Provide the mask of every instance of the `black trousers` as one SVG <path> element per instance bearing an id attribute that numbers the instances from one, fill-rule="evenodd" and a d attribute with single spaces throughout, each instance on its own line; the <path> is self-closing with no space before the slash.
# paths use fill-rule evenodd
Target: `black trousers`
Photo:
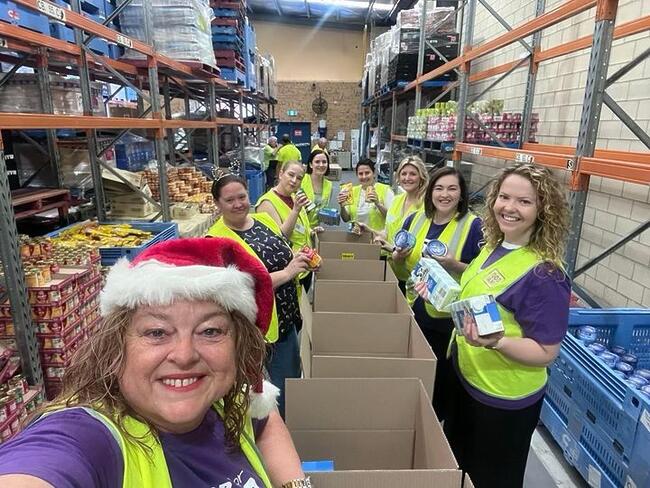
<path id="1" fill-rule="evenodd" d="M 419 325 L 422 332 L 437 358 L 433 399 L 432 403 L 438 419 L 442 421 L 446 419 L 449 400 L 448 385 L 450 375 L 454 374 L 452 370 L 450 362 L 447 358 L 447 351 L 454 325 L 451 318 L 446 318 L 436 319 L 429 316 L 425 309 L 424 303 L 422 299 L 418 298 L 413 305 L 413 310 L 415 318 Z"/>
<path id="2" fill-rule="evenodd" d="M 265 184 L 266 191 L 270 190 L 271 188 L 275 186 L 275 182 L 276 178 L 278 160 L 271 160 L 269 163 L 269 167 L 266 169 L 265 174 L 266 179 Z M 251 202 L 254 203 L 256 202 Z"/>
<path id="3" fill-rule="evenodd" d="M 453 370 L 448 386 L 452 401 L 448 405 L 448 413 L 444 429 L 455 456 L 462 470 L 469 474 L 476 488 L 522 488 L 526 466 L 532 435 L 538 423 L 543 398 L 531 406 L 518 410 L 508 410 L 491 407 L 477 401 L 466 392 L 454 370 Z"/>

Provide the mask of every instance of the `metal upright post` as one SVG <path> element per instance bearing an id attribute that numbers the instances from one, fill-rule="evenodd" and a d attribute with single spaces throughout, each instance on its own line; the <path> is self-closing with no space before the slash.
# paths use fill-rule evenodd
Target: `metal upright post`
<path id="1" fill-rule="evenodd" d="M 163 140 L 163 129 L 158 129 L 154 131 L 154 139 L 155 151 L 158 169 L 159 182 L 160 204 L 162 208 L 162 217 L 164 222 L 171 221 L 170 205 L 168 191 L 168 183 Z M 152 57 L 148 62 L 148 69 L 150 97 L 153 118 L 162 119 L 160 103 L 160 92 L 157 63 L 156 58 Z M 153 38 L 153 16 L 151 0 L 142 0 L 145 40 L 145 42 L 155 48 Z M 170 160 L 174 156 L 170 154 Z"/>
<path id="2" fill-rule="evenodd" d="M 41 95 L 42 107 L 44 113 L 53 114 L 54 110 L 48 66 L 47 56 L 44 50 L 40 50 L 37 59 L 37 69 L 39 86 Z M 60 156 L 57 145 L 57 138 L 55 129 L 46 129 L 47 144 L 50 161 L 50 165 L 55 176 L 58 188 L 63 187 L 63 179 L 60 170 Z"/>
<path id="3" fill-rule="evenodd" d="M 469 86 L 469 82 L 471 63 L 467 61 L 461 65 L 461 69 L 459 93 L 459 98 L 457 106 L 457 111 L 456 134 L 455 139 L 458 144 L 464 140 L 465 124 Z M 466 25 L 464 31 L 463 50 L 463 54 L 469 51 L 472 47 L 477 0 L 468 0 L 466 20 Z M 462 154 L 454 150 L 453 157 L 454 165 L 459 169 Z"/>
<path id="4" fill-rule="evenodd" d="M 219 145 L 216 121 L 217 116 L 216 107 L 216 88 L 214 82 L 209 82 L 208 87 L 207 107 L 209 116 L 214 125 L 208 130 L 208 161 L 213 165 L 218 167 L 219 157 L 219 153 L 218 149 Z"/>
<path id="5" fill-rule="evenodd" d="M 378 163 L 380 156 L 381 152 L 382 132 L 382 124 L 383 122 L 381 102 L 382 101 L 378 100 L 377 105 L 377 130 L 376 128 L 377 136 L 377 143 L 376 156 L 375 161 Z M 379 164 L 376 164 L 376 175 L 379 176 Z"/>
<path id="6" fill-rule="evenodd" d="M 394 173 L 395 169 L 394 152 L 394 142 L 392 136 L 395 130 L 396 121 L 397 101 L 395 92 L 393 92 L 392 97 L 391 125 L 390 126 L 390 141 L 391 146 L 390 161 L 390 183 L 391 187 L 395 184 L 395 180 Z"/>
<path id="7" fill-rule="evenodd" d="M 569 160 L 567 164 L 571 173 L 571 188 L 569 200 L 571 216 L 571 230 L 569 235 L 565 257 L 567 274 L 572 278 L 575 271 L 584 213 L 589 183 L 589 176 L 580 172 L 581 160 L 585 157 L 593 157 L 596 143 L 604 94 L 607 86 L 607 74 L 612 44 L 614 27 L 618 4 L 618 0 L 599 0 L 597 6 L 593 41 L 580 123 L 575 160 Z"/>
<path id="8" fill-rule="evenodd" d="M 173 115 L 172 112 L 171 103 L 172 99 L 170 89 L 169 77 L 165 77 L 163 86 L 163 90 L 165 105 L 164 107 L 166 120 L 172 120 Z M 168 156 L 170 165 L 174 165 L 176 158 L 176 150 L 174 136 L 174 130 L 170 128 L 165 130 L 166 135 Z"/>
<path id="9" fill-rule="evenodd" d="M 88 143 L 89 157 L 94 188 L 95 202 L 97 217 L 100 222 L 106 220 L 106 209 L 102 177 L 102 171 L 97 156 L 97 143 L 96 130 L 92 129 L 86 131 Z M 89 116 L 93 116 L 91 89 L 91 84 L 86 52 L 83 46 L 84 40 L 84 32 L 80 29 L 75 27 L 74 32 L 76 45 L 80 48 L 80 59 L 79 74 L 82 99 L 82 103 L 84 115 Z M 72 0 L 72 7 L 74 11 L 81 14 L 81 9 L 80 0 Z"/>
<path id="10" fill-rule="evenodd" d="M 9 297 L 17 347 L 20 354 L 22 370 L 31 385 L 39 385 L 43 383 L 43 378 L 34 327 L 31 318 L 31 309 L 27 298 L 28 294 L 25 286 L 23 268 L 18 246 L 18 238 L 4 153 L 1 134 L 0 137 L 0 257 L 5 278 L 5 284 Z"/>
<path id="11" fill-rule="evenodd" d="M 417 112 L 417 110 L 421 108 L 422 87 L 418 80 L 423 73 L 426 45 L 426 26 L 427 4 L 426 0 L 422 2 L 422 6 L 420 14 L 419 39 L 418 56 L 418 61 L 416 79 L 418 82 L 416 85 L 414 116 Z"/>
<path id="12" fill-rule="evenodd" d="M 185 138 L 189 153 L 191 158 L 193 156 L 193 138 L 192 134 L 189 130 L 185 130 Z M 186 119 L 190 120 L 192 113 L 190 103 L 190 97 L 186 93 L 184 101 L 185 113 Z"/>
<path id="13" fill-rule="evenodd" d="M 524 144 L 529 141 L 533 107 L 534 101 L 537 72 L 539 64 L 535 62 L 535 53 L 539 51 L 541 43 L 542 31 L 540 30 L 533 35 L 532 44 L 533 53 L 530 57 L 530 61 L 525 96 L 522 118 L 522 130 L 520 136 L 519 147 L 522 148 Z M 544 13 L 545 9 L 546 0 L 537 0 L 536 9 L 536 17 L 540 16 Z"/>
<path id="14" fill-rule="evenodd" d="M 246 177 L 245 160 L 245 144 L 244 121 L 244 108 L 243 93 L 240 89 L 239 94 L 239 100 L 240 124 L 240 146 L 241 154 L 240 175 L 244 178 Z"/>

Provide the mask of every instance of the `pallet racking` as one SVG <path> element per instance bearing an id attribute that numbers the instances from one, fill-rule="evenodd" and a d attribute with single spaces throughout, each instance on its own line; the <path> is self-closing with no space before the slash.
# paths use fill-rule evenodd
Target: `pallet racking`
<path id="1" fill-rule="evenodd" d="M 15 4 L 47 16 L 73 29 L 75 42 L 71 43 L 15 25 L 0 22 L 0 61 L 14 65 L 0 80 L 0 88 L 23 66 L 34 68 L 37 74 L 44 110 L 42 114 L 0 113 L 0 128 L 13 130 L 42 129 L 46 130 L 47 148 L 39 148 L 48 154 L 60 188 L 61 182 L 57 144 L 57 129 L 76 129 L 85 131 L 95 193 L 94 198 L 98 219 L 106 220 L 105 202 L 102 181 L 102 171 L 108 171 L 153 204 L 159 212 L 155 219 L 171 220 L 166 177 L 166 150 L 169 164 L 181 159 L 192 164 L 191 159 L 177 151 L 173 130 L 185 129 L 184 139 L 191 145 L 192 133 L 197 130 L 208 130 L 208 162 L 218 164 L 221 127 L 239 127 L 241 154 L 240 172 L 244 173 L 244 142 L 246 137 L 254 137 L 259 141 L 261 131 L 267 128 L 274 114 L 274 100 L 247 91 L 220 78 L 216 70 L 200 63 L 179 61 L 156 52 L 152 45 L 153 20 L 150 0 L 142 0 L 145 40 L 140 41 L 124 35 L 109 27 L 130 1 L 122 2 L 101 24 L 84 16 L 80 0 L 71 0 L 71 10 L 61 8 L 48 0 L 15 0 Z M 5 284 L 12 308 L 18 351 L 21 357 L 23 371 L 32 385 L 42 384 L 43 380 L 18 247 L 18 239 L 3 145 L 0 136 L 0 260 L 4 268 Z M 148 136 L 153 138 L 160 185 L 160 203 L 145 194 L 100 159 L 105 151 L 131 130 L 147 131 Z M 90 84 L 94 80 L 107 82 L 132 89 L 138 94 L 138 118 L 93 116 Z M 49 78 L 50 73 L 77 76 L 80 82 L 83 115 L 54 115 Z M 138 52 L 142 60 L 120 60 L 98 55 L 88 47 L 95 38 Z M 184 100 L 185 119 L 172 119 L 172 99 Z M 107 145 L 98 146 L 97 135 L 99 130 L 119 130 Z M 197 121 L 191 109 L 193 100 L 207 113 Z M 218 116 L 219 108 L 227 108 L 231 117 Z M 108 102 L 118 93 L 117 89 L 104 103 Z"/>
<path id="2" fill-rule="evenodd" d="M 405 136 L 393 132 L 395 125 L 395 101 L 409 92 L 415 92 L 414 110 L 420 109 L 422 89 L 425 83 L 453 70 L 458 70 L 460 75 L 457 86 L 449 86 L 447 90 L 458 89 L 458 109 L 456 127 L 456 144 L 451 155 L 455 164 L 459 166 L 462 156 L 485 157 L 518 162 L 532 162 L 568 172 L 571 219 L 571 229 L 565 258 L 569 275 L 574 278 L 650 227 L 650 221 L 642 224 L 627 236 L 581 267 L 576 266 L 577 255 L 590 177 L 597 176 L 642 184 L 650 184 L 650 152 L 632 152 L 595 149 L 602 106 L 604 102 L 634 134 L 650 149 L 650 138 L 622 108 L 606 93 L 606 89 L 650 55 L 650 48 L 607 78 L 612 41 L 618 39 L 650 30 L 650 14 L 615 27 L 618 0 L 567 0 L 551 10 L 545 11 L 546 0 L 536 0 L 536 17 L 513 28 L 489 5 L 489 0 L 466 0 L 458 9 L 465 17 L 465 24 L 462 34 L 463 50 L 460 56 L 427 73 L 422 73 L 420 60 L 417 78 L 392 96 L 393 114 L 390 128 L 391 142 L 406 142 Z M 576 148 L 572 146 L 528 143 L 528 133 L 532 113 L 537 71 L 541 62 L 591 48 L 591 52 Z M 507 147 L 493 136 L 496 146 L 472 144 L 463 141 L 470 83 L 498 77 L 480 96 L 495 86 L 511 73 L 522 68 L 528 69 L 522 126 L 527 129 L 522 132 L 517 149 Z M 541 51 L 541 34 L 542 30 L 595 7 L 595 26 L 593 35 L 583 37 Z M 527 58 L 510 62 L 479 72 L 471 72 L 471 62 L 516 42 L 522 43 L 528 52 Z M 476 10 L 480 2 L 508 31 L 477 46 L 472 45 Z M 574 283 L 574 289 L 593 306 L 598 304 Z M 523 40 L 532 35 L 532 46 Z M 420 59 L 424 52 L 420 48 Z"/>

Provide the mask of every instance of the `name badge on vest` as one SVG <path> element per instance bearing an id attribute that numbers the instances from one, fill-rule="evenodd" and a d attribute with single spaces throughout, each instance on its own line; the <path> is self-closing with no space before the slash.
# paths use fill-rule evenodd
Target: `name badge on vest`
<path id="1" fill-rule="evenodd" d="M 505 278 L 498 269 L 494 269 L 494 270 L 490 272 L 487 276 L 483 278 L 483 281 L 488 288 L 495 286 L 503 282 Z"/>
<path id="2" fill-rule="evenodd" d="M 305 228 L 302 224 L 296 223 L 294 227 L 294 229 L 296 232 L 301 234 L 304 233 L 305 229 Z"/>

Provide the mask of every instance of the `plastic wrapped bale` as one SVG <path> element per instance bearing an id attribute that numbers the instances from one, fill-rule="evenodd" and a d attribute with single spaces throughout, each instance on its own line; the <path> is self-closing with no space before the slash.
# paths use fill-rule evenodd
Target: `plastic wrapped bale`
<path id="1" fill-rule="evenodd" d="M 211 21 L 213 17 L 213 11 L 210 7 L 208 0 L 152 0 L 153 18 L 153 40 L 156 51 L 177 60 L 196 61 L 216 68 L 216 62 L 212 44 Z M 124 10 L 120 17 L 121 31 L 126 35 L 141 40 L 145 40 L 145 35 L 142 0 L 133 0 Z M 133 50 L 127 49 L 124 57 L 132 59 L 144 59 L 143 55 Z M 119 0 L 118 5 L 124 4 L 126 0 Z"/>

